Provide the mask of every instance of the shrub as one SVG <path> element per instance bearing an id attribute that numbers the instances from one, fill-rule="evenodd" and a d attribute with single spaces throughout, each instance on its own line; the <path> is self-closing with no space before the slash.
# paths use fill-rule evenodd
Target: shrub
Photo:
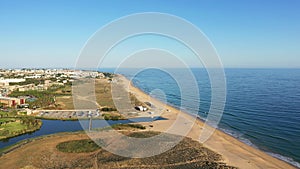
<path id="1" fill-rule="evenodd" d="M 117 111 L 117 109 L 116 108 L 105 107 L 100 109 L 102 110 L 100 111 Z"/>
<path id="2" fill-rule="evenodd" d="M 86 140 L 75 140 L 59 143 L 56 147 L 59 151 L 69 153 L 83 153 L 92 152 L 98 150 L 100 148 L 94 141 L 89 139 L 84 139 Z M 100 143 L 102 143 L 101 140 L 100 141 L 99 139 Z"/>
<path id="3" fill-rule="evenodd" d="M 142 129 L 142 130 L 146 129 L 146 127 L 140 124 L 114 124 L 116 125 L 112 125 L 111 127 L 116 130 L 119 130 L 131 128 Z"/>

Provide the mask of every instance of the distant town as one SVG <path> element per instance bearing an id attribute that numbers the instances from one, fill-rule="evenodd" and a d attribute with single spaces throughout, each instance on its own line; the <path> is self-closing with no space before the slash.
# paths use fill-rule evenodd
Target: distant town
<path id="1" fill-rule="evenodd" d="M 88 71 L 64 69 L 0 69 L 0 140 L 12 137 L 37 130 L 41 127 L 42 123 L 41 119 L 49 119 L 76 120 L 78 116 L 84 118 L 92 115 L 92 112 L 95 117 L 101 115 L 97 112 L 88 110 L 86 111 L 74 112 L 72 93 L 72 83 L 75 79 L 84 78 L 91 78 L 100 80 L 104 84 L 109 85 L 112 80 L 112 74 L 94 71 Z M 119 116 L 114 117 L 110 113 L 109 115 L 103 114 L 100 118 L 105 118 L 109 119 L 114 118 L 118 118 Z M 108 110 L 115 110 L 111 108 Z"/>
<path id="2" fill-rule="evenodd" d="M 64 69 L 0 69 L 0 108 L 29 108 L 29 102 L 32 102 L 36 99 L 31 96 L 27 95 L 28 96 L 21 96 L 13 97 L 17 92 L 36 91 L 44 91 L 52 88 L 56 88 L 64 86 L 70 86 L 74 79 L 79 78 L 104 78 L 110 74 L 94 71 L 87 71 Z"/>

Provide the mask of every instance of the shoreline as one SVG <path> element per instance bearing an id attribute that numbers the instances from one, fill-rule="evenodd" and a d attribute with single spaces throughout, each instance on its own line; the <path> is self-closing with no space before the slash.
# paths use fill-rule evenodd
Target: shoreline
<path id="1" fill-rule="evenodd" d="M 297 167 L 281 159 L 274 157 L 263 151 L 246 144 L 230 135 L 219 129 L 215 129 L 213 133 L 208 140 L 203 143 L 204 146 L 222 155 L 224 162 L 229 165 L 235 166 L 241 168 L 247 168 L 251 169 L 256 168 L 280 168 L 284 169 L 295 168 Z M 175 120 L 178 114 L 186 116 L 191 116 L 190 114 L 185 112 L 181 111 L 174 106 L 162 102 L 157 99 L 153 98 L 149 95 L 137 87 L 128 79 L 123 75 L 117 75 L 124 83 L 124 87 L 128 90 L 134 94 L 140 101 L 145 102 L 150 100 L 155 102 L 155 106 L 159 105 L 167 109 L 172 110 L 167 112 L 165 111 L 161 116 L 168 119 L 162 122 L 160 121 L 156 121 L 152 122 L 153 126 L 151 130 L 155 131 L 164 132 Z M 204 121 L 202 119 L 196 118 L 193 126 L 189 132 L 187 136 L 195 140 L 199 141 L 199 137 L 201 132 L 204 125 Z M 130 87 L 128 89 L 125 87 Z"/>
<path id="2" fill-rule="evenodd" d="M 83 131 L 74 131 L 72 132 L 62 132 L 51 134 L 39 136 L 32 138 L 27 139 L 19 141 L 16 143 L 6 147 L 2 148 L 0 148 L 0 157 L 2 157 L 2 156 L 11 152 L 28 144 L 29 143 L 34 142 L 32 141 L 40 140 L 46 138 L 68 134 L 80 134 L 85 132 Z"/>
<path id="3" fill-rule="evenodd" d="M 40 121 L 38 122 L 38 126 L 35 126 L 35 127 L 31 129 L 27 129 L 24 131 L 16 133 L 16 134 L 1 138 L 0 137 L 0 141 L 3 141 L 16 137 L 26 134 L 29 134 L 34 132 L 38 130 L 40 130 L 40 129 L 42 126 L 43 125 L 41 119 L 39 119 Z"/>

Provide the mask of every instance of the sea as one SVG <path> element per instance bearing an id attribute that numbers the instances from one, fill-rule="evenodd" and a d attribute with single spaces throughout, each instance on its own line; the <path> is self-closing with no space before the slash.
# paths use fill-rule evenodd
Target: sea
<path id="1" fill-rule="evenodd" d="M 249 145 L 300 168 L 300 69 L 250 69 L 228 68 L 224 69 L 226 93 L 226 100 L 222 116 L 217 126 L 218 129 L 232 136 Z M 181 74 L 187 71 L 180 68 L 176 69 L 172 68 L 170 72 L 177 72 L 181 76 L 174 76 L 167 70 L 161 70 L 156 68 L 135 70 L 136 69 L 118 69 L 117 72 L 122 74 L 132 80 L 133 84 L 145 92 L 175 107 L 183 109 L 187 111 L 196 112 L 204 120 L 206 119 L 212 104 L 212 90 L 210 78 L 206 69 L 202 68 L 192 68 L 188 70 L 192 73 L 188 75 Z M 194 79 L 192 78 L 185 79 L 192 74 L 199 89 L 194 91 L 190 92 L 191 96 L 183 95 L 186 97 L 197 102 L 198 107 L 195 111 L 190 109 L 194 107 L 188 107 L 188 104 L 182 104 L 182 93 L 180 81 L 185 81 L 184 86 L 195 83 L 188 80 Z M 114 72 L 116 69 L 98 69 L 101 71 Z M 199 98 L 195 98 L 194 92 L 199 92 Z M 193 85 L 190 89 L 194 89 Z"/>

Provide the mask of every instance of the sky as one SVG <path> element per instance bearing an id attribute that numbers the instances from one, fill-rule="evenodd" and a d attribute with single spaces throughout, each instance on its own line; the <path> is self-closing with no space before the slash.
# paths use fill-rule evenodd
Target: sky
<path id="1" fill-rule="evenodd" d="M 113 0 L 107 1 L 91 0 L 87 1 L 83 0 L 47 0 L 43 1 L 31 0 L 9 0 L 0 0 L 0 68 L 29 68 L 74 67 L 81 50 L 92 35 L 103 26 L 121 17 L 135 13 L 150 12 L 157 12 L 175 15 L 188 21 L 200 29 L 212 43 L 216 50 L 224 67 L 233 68 L 300 68 L 300 0 L 246 0 L 242 1 L 234 0 L 164 0 Z M 133 40 L 125 49 L 136 45 L 142 48 L 144 42 L 149 47 L 165 42 L 163 37 L 155 40 L 147 40 L 148 35 L 145 40 Z M 194 62 L 187 57 L 188 54 L 180 53 L 181 57 L 188 62 Z M 111 52 L 122 56 L 122 47 L 116 47 L 120 51 Z M 105 66 L 113 68 L 114 64 L 108 61 Z"/>

